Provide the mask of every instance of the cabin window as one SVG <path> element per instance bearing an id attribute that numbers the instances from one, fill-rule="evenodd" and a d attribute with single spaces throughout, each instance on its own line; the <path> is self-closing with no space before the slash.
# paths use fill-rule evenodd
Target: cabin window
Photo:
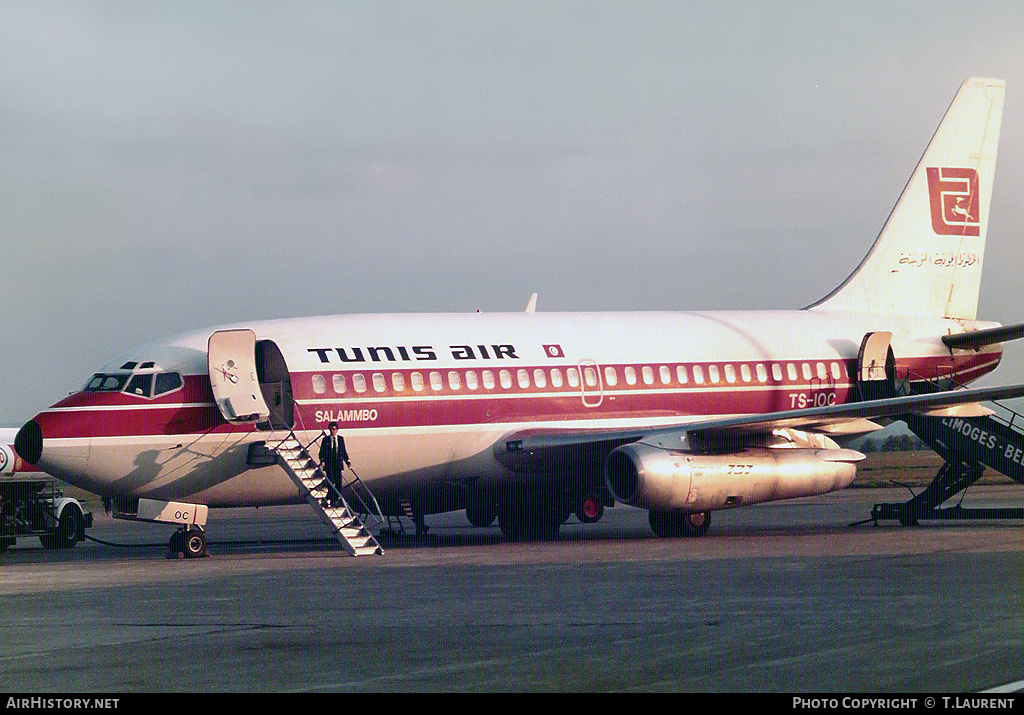
<path id="1" fill-rule="evenodd" d="M 841 365 L 837 362 L 831 362 L 831 374 L 834 380 L 839 381 L 842 377 Z"/>
<path id="2" fill-rule="evenodd" d="M 750 382 L 752 379 L 752 375 L 750 367 L 746 364 L 742 364 L 740 367 L 741 376 L 744 382 Z"/>
<path id="3" fill-rule="evenodd" d="M 617 384 L 617 374 L 614 368 L 609 366 L 605 368 L 604 373 L 604 378 L 605 384 L 609 386 L 613 386 Z"/>
<path id="4" fill-rule="evenodd" d="M 652 367 L 648 366 L 644 366 L 642 369 L 642 374 L 643 382 L 647 385 L 653 384 L 654 380 L 654 375 Z"/>
<path id="5" fill-rule="evenodd" d="M 758 381 L 762 383 L 766 383 L 768 378 L 767 370 L 764 364 L 757 364 L 755 369 L 757 375 Z"/>
<path id="6" fill-rule="evenodd" d="M 551 385 L 556 388 L 560 388 L 563 383 L 563 377 L 561 371 L 558 369 L 554 368 L 550 370 Z"/>
<path id="7" fill-rule="evenodd" d="M 424 381 L 421 372 L 413 372 L 410 376 L 410 383 L 414 391 L 422 391 L 424 388 Z"/>
<path id="8" fill-rule="evenodd" d="M 724 372 L 727 382 L 731 383 L 735 383 L 736 379 L 736 372 L 734 366 L 731 364 L 726 364 L 724 367 Z"/>
<path id="9" fill-rule="evenodd" d="M 805 362 L 806 363 L 802 363 L 802 373 L 804 380 L 810 380 L 812 377 L 812 372 L 810 364 Z"/>
<path id="10" fill-rule="evenodd" d="M 448 381 L 450 389 L 455 390 L 459 390 L 461 387 L 461 378 L 460 374 L 456 371 L 450 371 L 448 374 Z"/>
<path id="11" fill-rule="evenodd" d="M 503 389 L 508 389 L 512 387 L 512 379 L 511 374 L 509 370 L 501 370 L 499 373 L 499 378 L 500 384 Z"/>
<path id="12" fill-rule="evenodd" d="M 381 373 L 373 373 L 372 378 L 373 386 L 375 391 L 379 393 L 385 392 L 386 388 L 386 383 L 385 376 Z"/>
<path id="13" fill-rule="evenodd" d="M 403 374 L 399 372 L 392 373 L 392 385 L 393 389 L 397 392 L 404 391 L 405 387 L 405 380 Z"/>
<path id="14" fill-rule="evenodd" d="M 576 368 L 569 368 L 567 371 L 567 380 L 570 387 L 575 388 L 580 387 L 580 381 L 579 374 Z"/>
<path id="15" fill-rule="evenodd" d="M 596 368 L 589 366 L 583 368 L 583 373 L 586 384 L 589 387 L 596 387 L 598 384 L 598 378 Z"/>
<path id="16" fill-rule="evenodd" d="M 792 363 L 787 363 L 787 376 L 790 381 L 796 381 L 798 377 L 796 366 Z"/>
<path id="17" fill-rule="evenodd" d="M 180 388 L 183 384 L 180 374 L 176 372 L 165 372 L 156 374 L 155 380 L 154 397 Z"/>
<path id="18" fill-rule="evenodd" d="M 535 369 L 533 373 L 535 385 L 539 388 L 544 388 L 547 384 L 546 380 L 546 376 L 544 370 L 539 368 Z"/>
<path id="19" fill-rule="evenodd" d="M 817 377 L 822 380 L 827 380 L 828 376 L 826 365 L 821 362 L 817 362 L 816 367 Z"/>
<path id="20" fill-rule="evenodd" d="M 490 390 L 495 388 L 495 381 L 493 372 L 489 370 L 485 370 L 482 374 L 482 378 L 483 384 L 486 389 Z"/>
<path id="21" fill-rule="evenodd" d="M 520 388 L 528 388 L 530 385 L 529 372 L 525 369 L 519 369 L 517 372 L 517 381 Z"/>
<path id="22" fill-rule="evenodd" d="M 685 366 L 679 365 L 676 370 L 677 380 L 680 384 L 687 384 L 688 380 L 688 374 L 686 370 Z"/>
<path id="23" fill-rule="evenodd" d="M 628 385 L 635 385 L 637 381 L 637 377 L 635 369 L 631 366 L 627 366 L 624 370 L 624 374 L 625 380 Z"/>
<path id="24" fill-rule="evenodd" d="M 335 393 L 342 394 L 346 392 L 346 382 L 344 377 L 341 373 L 337 373 L 332 376 L 332 383 Z"/>
<path id="25" fill-rule="evenodd" d="M 720 380 L 720 376 L 719 369 L 717 365 L 710 365 L 708 369 L 709 378 L 712 383 L 718 383 Z"/>
<path id="26" fill-rule="evenodd" d="M 466 385 L 468 389 L 473 390 L 478 389 L 479 385 L 477 373 L 474 371 L 468 371 L 466 374 Z"/>
<path id="27" fill-rule="evenodd" d="M 777 363 L 772 363 L 772 376 L 774 381 L 778 383 L 783 380 L 782 370 L 781 365 Z"/>
<path id="28" fill-rule="evenodd" d="M 693 366 L 694 382 L 698 384 L 704 384 L 704 373 L 702 367 L 698 365 Z"/>
<path id="29" fill-rule="evenodd" d="M 659 375 L 661 383 L 666 385 L 671 382 L 671 372 L 667 366 L 660 366 L 659 371 Z"/>
<path id="30" fill-rule="evenodd" d="M 441 390 L 443 386 L 441 374 L 437 371 L 433 371 L 429 373 L 429 379 L 431 387 L 433 390 L 437 391 Z"/>
<path id="31" fill-rule="evenodd" d="M 357 393 L 362 393 L 366 392 L 367 388 L 366 380 L 362 373 L 355 373 L 352 377 L 353 386 Z"/>

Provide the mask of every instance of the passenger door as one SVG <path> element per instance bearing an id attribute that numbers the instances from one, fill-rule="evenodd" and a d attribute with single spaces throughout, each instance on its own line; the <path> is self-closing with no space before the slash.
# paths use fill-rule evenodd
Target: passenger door
<path id="1" fill-rule="evenodd" d="M 271 413 L 263 398 L 258 379 L 255 358 L 255 334 L 251 329 L 218 331 L 211 335 L 208 344 L 208 361 L 211 386 L 215 401 L 225 420 L 235 423 L 265 421 Z"/>

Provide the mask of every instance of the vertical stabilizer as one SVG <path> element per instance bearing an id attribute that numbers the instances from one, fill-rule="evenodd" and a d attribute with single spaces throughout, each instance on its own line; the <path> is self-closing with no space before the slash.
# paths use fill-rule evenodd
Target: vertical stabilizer
<path id="1" fill-rule="evenodd" d="M 963 83 L 881 232 L 865 259 L 844 283 L 810 309 L 975 319 L 977 307 L 996 155 L 1006 81 L 971 77 Z"/>

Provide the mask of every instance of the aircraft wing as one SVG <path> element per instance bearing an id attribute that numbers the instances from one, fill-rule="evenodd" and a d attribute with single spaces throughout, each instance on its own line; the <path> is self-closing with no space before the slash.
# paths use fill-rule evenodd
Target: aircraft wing
<path id="1" fill-rule="evenodd" d="M 958 390 L 864 401 L 830 406 L 745 415 L 710 420 L 682 419 L 678 424 L 655 427 L 620 430 L 571 431 L 565 430 L 525 430 L 508 435 L 494 446 L 496 459 L 517 472 L 544 472 L 570 466 L 575 469 L 599 466 L 610 451 L 620 445 L 644 439 L 659 439 L 662 443 L 686 439 L 691 443 L 724 443 L 785 428 L 826 434 L 867 432 L 879 428 L 869 420 L 911 413 L 932 416 L 949 414 L 951 410 L 983 402 L 1024 396 L 1024 385 Z"/>

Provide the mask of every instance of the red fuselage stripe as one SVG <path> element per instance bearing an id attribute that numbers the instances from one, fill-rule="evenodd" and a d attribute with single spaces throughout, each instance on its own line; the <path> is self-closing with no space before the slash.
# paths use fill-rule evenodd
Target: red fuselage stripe
<path id="1" fill-rule="evenodd" d="M 632 419 L 760 413 L 838 404 L 853 398 L 852 361 L 777 361 L 583 366 L 583 384 L 569 385 L 569 371 L 581 369 L 573 364 L 470 368 L 400 369 L 369 364 L 353 370 L 291 373 L 293 398 L 301 404 L 295 417 L 302 427 L 316 428 L 333 419 L 351 428 L 385 428 L 529 422 Z M 46 438 L 77 438 L 199 434 L 243 429 L 226 423 L 214 403 L 207 375 L 186 375 L 183 388 L 150 400 L 121 392 L 75 393 L 36 417 Z M 979 353 L 952 360 L 939 356 L 904 360 L 896 367 L 901 377 L 954 375 L 964 383 L 990 371 L 999 363 L 1000 353 Z M 345 392 L 335 391 L 335 374 L 344 377 Z M 484 371 L 493 373 L 494 388 L 484 387 Z M 423 381 L 422 390 L 413 389 L 416 372 Z M 557 369 L 562 385 L 552 383 L 552 372 Z M 635 373 L 635 383 L 627 381 L 627 367 Z M 694 368 L 699 368 L 704 381 L 696 383 Z M 613 369 L 615 384 L 611 384 L 605 369 Z M 396 390 L 395 374 L 399 376 L 404 389 Z M 362 380 L 365 391 L 357 392 L 354 385 Z M 804 364 L 808 364 L 811 378 L 805 377 Z M 476 381 L 476 389 L 469 388 L 467 379 Z M 537 374 L 543 374 L 543 386 L 538 386 Z M 503 386 L 501 370 L 509 370 Z M 683 370 L 687 383 L 678 381 Z"/>

